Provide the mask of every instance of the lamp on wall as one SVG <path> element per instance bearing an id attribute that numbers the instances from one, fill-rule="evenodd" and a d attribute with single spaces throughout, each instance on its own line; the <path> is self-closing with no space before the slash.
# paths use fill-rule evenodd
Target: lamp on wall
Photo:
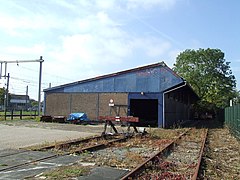
<path id="1" fill-rule="evenodd" d="M 144 95 L 144 92 L 141 92 L 141 95 Z"/>

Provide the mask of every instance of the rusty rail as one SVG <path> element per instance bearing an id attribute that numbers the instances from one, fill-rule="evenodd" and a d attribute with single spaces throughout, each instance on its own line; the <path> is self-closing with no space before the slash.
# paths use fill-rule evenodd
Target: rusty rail
<path id="1" fill-rule="evenodd" d="M 170 142 L 167 146 L 157 153 L 153 155 L 148 159 L 141 164 L 130 172 L 120 179 L 123 180 L 134 179 L 135 175 L 139 173 L 141 170 L 145 168 L 146 164 L 152 161 L 152 162 L 158 157 L 163 155 L 172 149 L 174 145 L 176 142 L 177 141 L 188 132 L 192 129 L 188 129 L 188 130 L 181 134 L 176 138 Z"/>
<path id="2" fill-rule="evenodd" d="M 204 150 L 207 137 L 208 133 L 208 129 L 205 129 L 203 136 L 202 142 L 201 144 L 201 148 L 199 156 L 197 165 L 195 171 L 194 176 L 193 174 L 192 180 L 197 180 L 198 174 L 200 167 L 203 154 Z"/>
<path id="3" fill-rule="evenodd" d="M 193 129 L 189 129 L 180 135 L 175 139 L 169 143 L 166 147 L 154 155 L 152 156 L 137 167 L 123 177 L 122 176 L 121 180 L 125 180 L 134 179 L 144 170 L 149 162 L 154 162 L 154 161 L 159 159 L 159 157 L 163 157 L 167 152 L 171 151 L 174 147 L 174 146 L 177 142 L 179 140 L 188 132 Z M 191 179 L 196 180 L 198 175 L 198 173 L 200 166 L 203 153 L 206 140 L 208 130 L 206 129 L 203 134 L 203 137 L 201 143 L 201 148 L 198 159 L 198 162 L 195 168 L 193 176 L 192 175 Z"/>
<path id="4" fill-rule="evenodd" d="M 128 139 L 126 138 L 128 137 L 124 137 L 122 138 L 117 139 L 113 140 L 112 140 L 106 143 L 102 143 L 100 144 L 94 145 L 84 148 L 80 148 L 76 149 L 73 151 L 68 154 L 75 153 L 81 153 L 85 151 L 94 151 L 100 149 L 105 148 L 114 143 L 118 142 L 122 142 Z"/>
<path id="5" fill-rule="evenodd" d="M 22 148 L 25 149 L 35 151 L 39 151 L 51 149 L 56 147 L 60 147 L 68 145 L 72 145 L 80 143 L 84 143 L 90 141 L 94 139 L 100 139 L 104 137 L 100 136 L 93 136 L 93 137 L 81 139 L 75 139 L 68 141 L 61 142 L 53 144 L 40 147 L 36 147 L 36 148 L 29 146 L 31 147 Z"/>
<path id="6" fill-rule="evenodd" d="M 109 142 L 91 146 L 84 148 L 80 148 L 73 151 L 64 153 L 60 155 L 56 154 L 52 155 L 42 158 L 41 158 L 26 162 L 14 165 L 15 166 L 8 167 L 1 169 L 0 168 L 0 172 L 8 170 L 17 169 L 15 168 L 21 167 L 25 165 L 27 165 L 38 162 L 49 159 L 56 158 L 59 156 L 64 156 L 69 155 L 73 153 L 78 153 L 78 154 L 82 153 L 86 151 L 92 151 L 97 150 L 103 148 L 105 148 L 112 144 L 116 142 L 121 142 L 126 140 L 127 138 L 128 137 L 124 137 L 122 138 L 121 138 L 113 140 L 109 140 Z M 94 139 L 93 137 L 92 139 Z M 87 138 L 86 140 L 88 140 Z"/>

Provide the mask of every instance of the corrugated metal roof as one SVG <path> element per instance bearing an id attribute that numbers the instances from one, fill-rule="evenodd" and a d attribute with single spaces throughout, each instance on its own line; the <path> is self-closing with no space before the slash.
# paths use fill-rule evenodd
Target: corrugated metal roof
<path id="1" fill-rule="evenodd" d="M 17 99 L 26 100 L 26 98 L 29 99 L 29 96 L 27 95 L 21 95 L 13 94 L 9 94 L 11 95 L 11 99 Z"/>

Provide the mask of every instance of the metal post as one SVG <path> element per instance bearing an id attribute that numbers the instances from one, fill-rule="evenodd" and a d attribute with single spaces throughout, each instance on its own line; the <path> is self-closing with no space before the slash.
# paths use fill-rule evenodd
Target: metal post
<path id="1" fill-rule="evenodd" d="M 8 91 L 9 93 L 9 82 L 10 74 L 8 72 L 7 81 L 7 90 L 6 103 L 7 106 L 6 107 L 8 108 L 9 103 L 8 105 L 9 101 L 9 98 L 8 93 L 9 95 Z"/>
<path id="2" fill-rule="evenodd" d="M 14 110 L 12 108 L 11 113 L 11 120 L 13 120 L 13 118 Z"/>
<path id="3" fill-rule="evenodd" d="M 6 78 L 7 67 L 7 63 L 5 61 L 5 80 Z"/>
<path id="4" fill-rule="evenodd" d="M 1 61 L 0 72 L 0 80 L 2 77 L 2 63 Z"/>
<path id="5" fill-rule="evenodd" d="M 96 119 L 98 122 L 99 118 L 99 93 L 97 93 L 97 97 L 96 108 Z"/>
<path id="6" fill-rule="evenodd" d="M 4 116 L 5 118 L 4 119 L 6 120 L 7 113 L 8 101 L 8 96 L 9 82 L 9 78 L 10 76 L 8 72 L 7 81 L 7 88 L 5 90 L 4 105 Z"/>
<path id="7" fill-rule="evenodd" d="M 22 108 L 20 111 L 20 118 L 22 121 Z"/>
<path id="8" fill-rule="evenodd" d="M 39 78 L 39 84 L 38 99 L 38 116 L 40 116 L 41 106 L 41 86 L 42 72 L 42 64 L 43 60 L 41 55 L 40 58 L 40 63 Z"/>
<path id="9" fill-rule="evenodd" d="M 26 86 L 26 105 L 25 106 L 27 112 L 28 109 L 28 86 Z"/>

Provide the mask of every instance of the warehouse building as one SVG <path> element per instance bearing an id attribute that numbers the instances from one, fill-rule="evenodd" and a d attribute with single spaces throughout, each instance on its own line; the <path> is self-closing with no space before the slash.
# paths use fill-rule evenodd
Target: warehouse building
<path id="1" fill-rule="evenodd" d="M 192 105 L 198 98 L 198 97 L 184 79 L 178 75 L 163 62 L 153 64 L 132 69 L 93 78 L 72 83 L 50 88 L 44 90 L 44 114 L 53 116 L 60 115 L 66 116 L 74 112 L 85 112 L 91 120 L 98 120 L 98 116 L 124 116 L 128 115 L 130 116 L 139 117 L 140 121 L 139 125 L 163 127 L 170 127 L 179 122 L 191 119 L 191 109 Z"/>
<path id="2" fill-rule="evenodd" d="M 8 107 L 8 109 L 13 110 L 27 110 L 29 106 L 30 107 L 31 106 L 29 97 L 28 95 L 24 95 L 10 94 L 10 101 Z"/>

